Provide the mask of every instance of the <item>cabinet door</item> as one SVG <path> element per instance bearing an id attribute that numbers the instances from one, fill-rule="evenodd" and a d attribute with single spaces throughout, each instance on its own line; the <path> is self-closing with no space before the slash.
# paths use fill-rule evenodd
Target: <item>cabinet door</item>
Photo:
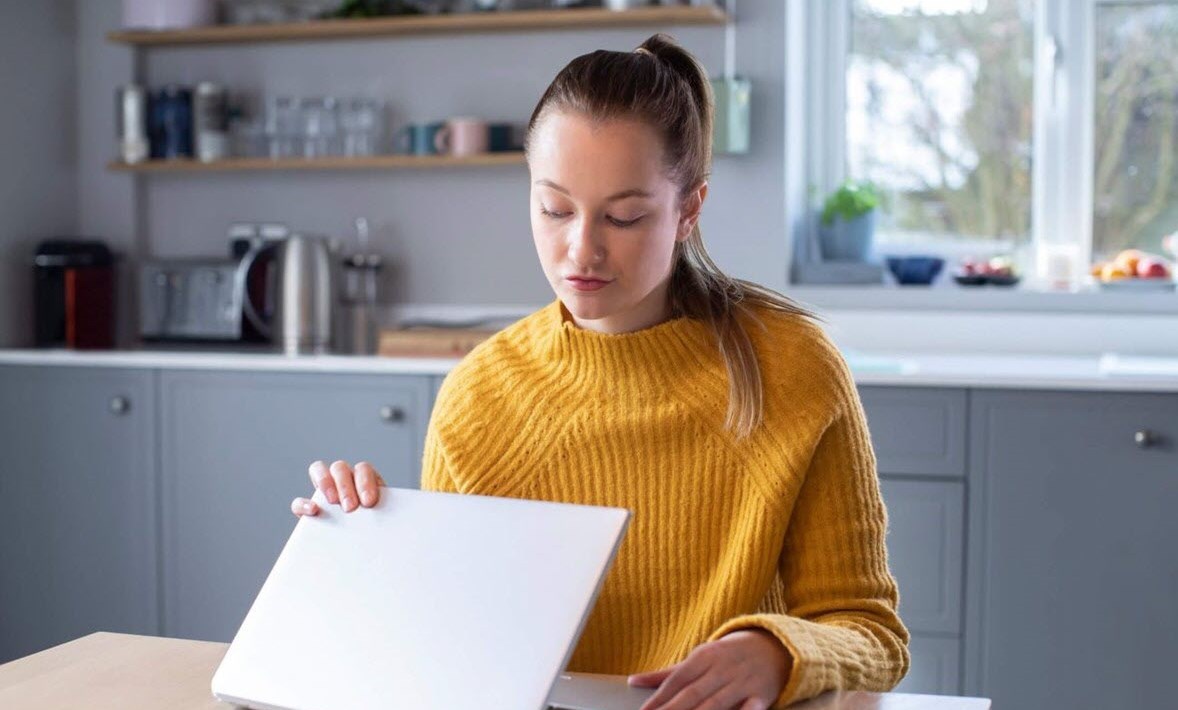
<path id="1" fill-rule="evenodd" d="M 887 541 L 890 566 L 899 586 L 901 618 L 911 631 L 958 635 L 961 631 L 964 521 L 964 488 L 961 482 L 913 481 L 883 479 L 880 488 L 888 511 L 889 528 Z"/>
<path id="2" fill-rule="evenodd" d="M 960 649 L 961 643 L 958 638 L 943 638 L 913 634 L 909 644 L 911 663 L 909 672 L 901 683 L 895 688 L 893 692 L 941 695 L 960 695 L 959 683 Z"/>
<path id="3" fill-rule="evenodd" d="M 427 377 L 205 372 L 162 372 L 161 376 L 165 630 L 166 635 L 217 641 L 231 640 L 297 521 L 288 507 L 293 497 L 310 495 L 312 488 L 306 470 L 314 459 L 373 462 L 390 486 L 417 487 L 430 384 Z"/>
<path id="4" fill-rule="evenodd" d="M 1171 707 L 1175 698 L 1172 677 L 1178 653 L 1178 557 L 1173 548 L 1178 535 L 1178 396 L 1100 393 L 988 392 L 975 394 L 970 418 L 974 422 L 971 469 L 977 476 L 971 508 L 971 575 L 979 580 L 976 602 L 971 594 L 967 631 L 967 691 L 993 697 L 994 705 L 1005 709 Z M 1150 432 L 1142 446 L 1135 441 L 1137 432 Z"/>
<path id="5" fill-rule="evenodd" d="M 880 473 L 912 476 L 963 477 L 965 473 L 966 391 L 956 389 L 878 387 L 862 387 L 859 392 L 863 404 Z"/>
<path id="6" fill-rule="evenodd" d="M 98 631 L 151 634 L 159 632 L 157 569 L 154 376 L 151 372 L 100 368 L 0 366 L 0 462 L 0 500 L 5 501 L 0 526 L 0 663 Z"/>

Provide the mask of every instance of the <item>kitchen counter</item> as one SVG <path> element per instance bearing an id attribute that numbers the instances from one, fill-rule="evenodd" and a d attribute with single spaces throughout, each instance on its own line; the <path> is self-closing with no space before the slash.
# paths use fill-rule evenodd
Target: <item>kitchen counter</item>
<path id="1" fill-rule="evenodd" d="M 165 708 L 176 710 L 228 710 L 236 706 L 218 701 L 211 695 L 211 679 L 229 644 L 168 638 L 98 632 L 0 666 L 0 707 L 34 707 L 44 710 L 83 707 L 129 710 Z M 807 710 L 982 710 L 991 707 L 988 699 L 885 693 L 832 693 L 794 707 Z"/>
<path id="2" fill-rule="evenodd" d="M 1134 357 L 1111 354 L 1103 356 L 1076 356 L 991 354 L 977 355 L 942 353 L 895 353 L 848 351 L 843 352 L 858 385 L 929 386 L 1097 391 L 1178 392 L 1178 358 Z M 81 351 L 21 349 L 0 351 L 0 364 L 172 369 L 426 375 L 445 375 L 459 360 L 452 358 L 394 358 L 370 356 L 327 355 L 287 356 L 275 353 L 151 351 Z"/>

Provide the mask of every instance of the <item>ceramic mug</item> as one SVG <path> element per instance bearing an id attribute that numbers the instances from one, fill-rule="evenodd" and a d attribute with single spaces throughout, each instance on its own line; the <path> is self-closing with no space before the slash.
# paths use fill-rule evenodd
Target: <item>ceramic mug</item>
<path id="1" fill-rule="evenodd" d="M 434 135 L 434 149 L 440 154 L 459 156 L 467 156 L 488 152 L 488 131 L 486 122 L 480 119 L 463 117 L 449 119 L 440 130 Z"/>
<path id="2" fill-rule="evenodd" d="M 436 136 L 445 125 L 439 122 L 420 124 L 407 124 L 397 131 L 395 138 L 395 152 L 403 154 L 420 155 L 430 155 L 438 153 L 435 147 Z"/>

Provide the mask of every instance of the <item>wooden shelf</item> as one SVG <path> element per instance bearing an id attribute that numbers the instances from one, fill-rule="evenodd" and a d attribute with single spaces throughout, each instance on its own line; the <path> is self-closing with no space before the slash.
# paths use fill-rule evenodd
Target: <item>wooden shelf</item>
<path id="1" fill-rule="evenodd" d="M 524 164 L 524 154 L 519 151 L 488 153 L 465 157 L 400 155 L 382 155 L 362 158 L 340 157 L 307 159 L 299 158 L 274 159 L 264 158 L 230 158 L 207 163 L 189 159 L 161 160 L 151 160 L 135 164 L 128 164 L 118 161 L 108 162 L 107 169 L 119 172 L 142 173 L 188 173 L 233 171 L 342 170 L 439 168 L 450 167 L 474 167 Z"/>
<path id="2" fill-rule="evenodd" d="M 180 30 L 137 31 L 115 31 L 107 34 L 108 41 L 139 46 L 164 46 L 350 39 L 405 35 L 532 30 L 577 29 L 596 27 L 626 27 L 648 25 L 721 25 L 729 21 L 726 14 L 719 6 L 678 6 L 637 8 L 624 11 L 613 11 L 601 8 L 581 8 L 517 11 L 502 11 L 439 15 L 412 15 L 365 19 L 335 19 L 282 24 L 222 25 Z"/>

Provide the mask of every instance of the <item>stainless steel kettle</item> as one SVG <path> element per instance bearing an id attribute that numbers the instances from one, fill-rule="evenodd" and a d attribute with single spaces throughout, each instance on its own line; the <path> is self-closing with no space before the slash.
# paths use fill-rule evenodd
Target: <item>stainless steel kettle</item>
<path id="1" fill-rule="evenodd" d="M 315 235 L 294 233 L 282 243 L 277 259 L 279 294 L 273 339 L 288 354 L 330 352 L 332 345 L 334 298 L 335 294 L 332 249 L 326 237 Z"/>

